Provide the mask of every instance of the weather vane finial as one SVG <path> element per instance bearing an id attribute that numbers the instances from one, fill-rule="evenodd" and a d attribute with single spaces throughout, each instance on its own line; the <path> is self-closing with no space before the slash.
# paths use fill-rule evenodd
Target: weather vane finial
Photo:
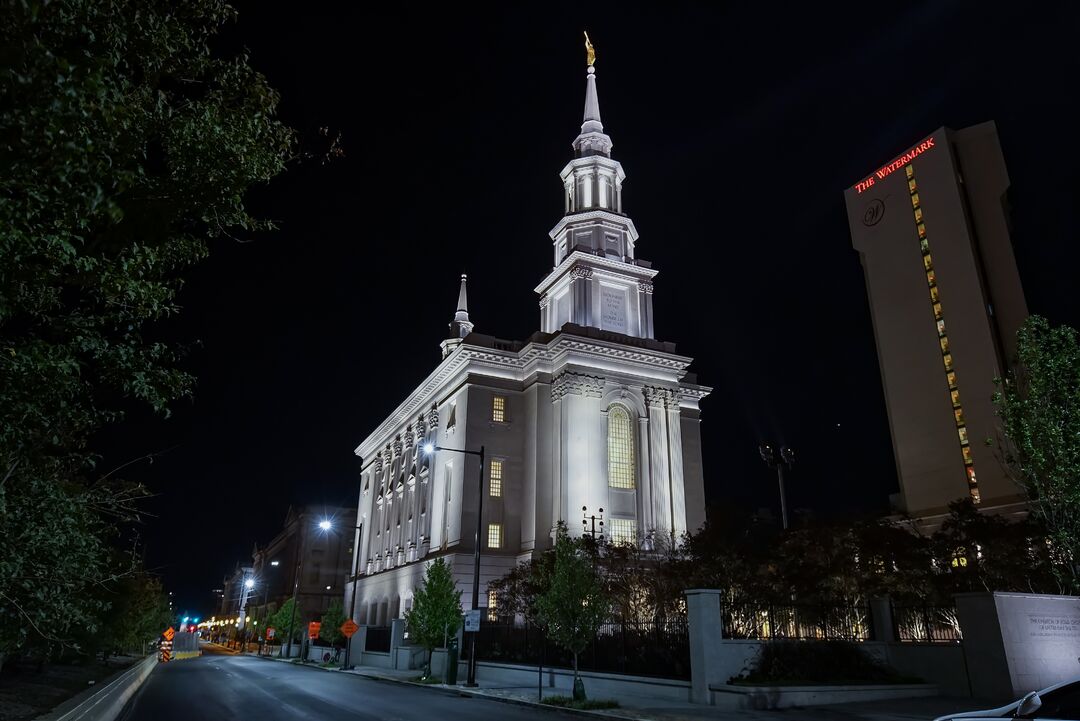
<path id="1" fill-rule="evenodd" d="M 594 64 L 596 59 L 595 50 L 588 36 L 587 31 L 584 32 L 585 42 L 585 46 L 587 53 L 587 65 L 591 68 Z"/>

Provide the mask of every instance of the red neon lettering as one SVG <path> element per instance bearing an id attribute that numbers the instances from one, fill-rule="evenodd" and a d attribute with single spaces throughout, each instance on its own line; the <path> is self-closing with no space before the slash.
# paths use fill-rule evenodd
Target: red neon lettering
<path id="1" fill-rule="evenodd" d="M 909 163 L 928 149 L 935 147 L 933 138 L 931 137 L 922 142 L 917 146 L 900 156 L 892 162 L 881 167 L 871 176 L 867 177 L 865 180 L 855 184 L 855 188 L 859 194 L 873 185 L 875 176 L 879 179 L 883 179 L 898 169 Z"/>

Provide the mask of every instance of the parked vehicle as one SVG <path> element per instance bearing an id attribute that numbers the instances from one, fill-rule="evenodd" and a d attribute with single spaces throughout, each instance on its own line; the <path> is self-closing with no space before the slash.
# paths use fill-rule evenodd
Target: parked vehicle
<path id="1" fill-rule="evenodd" d="M 1003 718 L 1042 719 L 1046 721 L 1080 721 L 1080 679 L 1060 683 L 1039 691 L 1032 691 L 1017 701 L 998 708 L 977 711 L 961 712 L 940 717 L 935 721 L 962 721 L 966 719 L 993 718 Z"/>

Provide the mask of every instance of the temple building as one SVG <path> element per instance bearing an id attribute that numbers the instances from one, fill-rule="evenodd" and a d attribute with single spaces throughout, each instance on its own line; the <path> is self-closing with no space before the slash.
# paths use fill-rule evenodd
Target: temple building
<path id="1" fill-rule="evenodd" d="M 657 270 L 637 256 L 638 230 L 624 211 L 622 191 L 626 176 L 601 121 L 592 54 L 587 69 L 584 120 L 573 144 L 573 156 L 560 172 L 566 212 L 550 232 L 553 266 L 535 288 L 539 301 L 539 331 L 523 341 L 503 340 L 477 331 L 470 317 L 466 276 L 461 276 L 458 300 L 448 336 L 441 344 L 441 362 L 354 451 L 362 460 L 357 522 L 358 576 L 346 589 L 347 610 L 355 593 L 356 622 L 383 626 L 409 608 L 428 561 L 441 556 L 451 564 L 465 607 L 470 607 L 478 505 L 482 499 L 480 606 L 491 609 L 499 603 L 486 587 L 518 563 L 550 548 L 560 521 L 574 534 L 592 530 L 592 517 L 602 518 L 606 542 L 637 544 L 648 550 L 696 529 L 705 521 L 699 402 L 712 390 L 696 383 L 689 357 L 677 354 L 674 343 L 656 340 L 652 301 Z"/>

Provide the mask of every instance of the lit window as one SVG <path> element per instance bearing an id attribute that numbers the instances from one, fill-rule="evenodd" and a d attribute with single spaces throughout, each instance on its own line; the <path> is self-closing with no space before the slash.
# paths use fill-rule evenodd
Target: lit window
<path id="1" fill-rule="evenodd" d="M 917 186 L 915 180 L 911 176 L 911 174 L 908 175 L 909 179 L 908 182 L 909 192 L 914 192 Z"/>
<path id="2" fill-rule="evenodd" d="M 495 523 L 488 524 L 488 548 L 493 549 L 499 549 L 502 545 L 502 529 L 501 524 Z"/>
<path id="3" fill-rule="evenodd" d="M 908 179 L 913 178 L 914 170 L 913 171 L 913 166 L 909 165 L 905 167 L 905 172 Z"/>
<path id="4" fill-rule="evenodd" d="M 493 396 L 492 403 L 492 421 L 501 423 L 505 421 L 505 413 L 506 399 L 502 396 Z"/>
<path id="5" fill-rule="evenodd" d="M 964 424 L 963 412 L 962 408 L 954 408 L 954 417 L 957 424 Z"/>
<path id="6" fill-rule="evenodd" d="M 940 338 L 946 334 L 945 328 L 945 324 L 943 320 L 938 320 L 936 324 L 937 330 Z"/>
<path id="7" fill-rule="evenodd" d="M 961 444 L 968 445 L 968 436 L 966 427 L 958 427 L 958 434 Z"/>
<path id="8" fill-rule="evenodd" d="M 923 218 L 923 213 L 922 209 L 917 207 L 914 211 L 916 222 L 922 222 Z"/>
<path id="9" fill-rule="evenodd" d="M 920 204 L 920 200 L 918 192 L 911 193 L 911 199 L 913 207 L 918 208 Z"/>
<path id="10" fill-rule="evenodd" d="M 924 224 L 920 223 L 917 226 L 919 238 L 926 238 L 926 229 Z"/>
<path id="11" fill-rule="evenodd" d="M 938 287 L 934 286 L 930 288 L 930 293 L 932 302 L 937 303 L 940 301 Z"/>
<path id="12" fill-rule="evenodd" d="M 487 593 L 487 621 L 497 621 L 497 591 L 494 589 L 489 589 Z"/>
<path id="13" fill-rule="evenodd" d="M 953 556 L 951 563 L 953 568 L 962 568 L 968 566 L 968 560 L 964 554 L 966 549 L 960 548 Z"/>
<path id="14" fill-rule="evenodd" d="M 501 497 L 502 491 L 503 461 L 499 459 L 494 459 L 490 461 L 489 470 L 489 495 L 492 497 Z"/>
<path id="15" fill-rule="evenodd" d="M 969 464 L 973 462 L 972 456 L 971 449 L 970 445 L 966 445 L 962 447 L 962 452 L 965 464 Z"/>
<path id="16" fill-rule="evenodd" d="M 927 253 L 923 256 L 924 268 L 925 270 L 930 271 L 933 267 L 931 254 Z"/>
<path id="17" fill-rule="evenodd" d="M 949 349 L 949 345 L 947 336 L 943 336 L 939 338 L 939 342 L 942 352 L 948 353 Z"/>
<path id="18" fill-rule="evenodd" d="M 960 407 L 960 401 L 959 394 L 958 390 L 952 390 L 951 393 L 951 400 L 954 407 Z"/>
<path id="19" fill-rule="evenodd" d="M 942 313 L 942 308 L 940 303 L 935 302 L 933 306 L 933 310 L 935 319 L 941 319 L 943 314 Z"/>
<path id="20" fill-rule="evenodd" d="M 974 481 L 972 481 L 972 486 L 969 490 L 970 495 L 974 504 L 979 504 L 981 499 L 979 491 L 974 485 Z"/>
<path id="21" fill-rule="evenodd" d="M 613 518 L 609 520 L 609 539 L 612 544 L 628 544 L 633 545 L 637 543 L 636 525 L 636 521 L 632 519 L 627 519 Z"/>
<path id="22" fill-rule="evenodd" d="M 943 358 L 944 365 L 947 371 L 951 371 L 953 367 L 953 363 L 951 353 L 946 353 Z"/>
<path id="23" fill-rule="evenodd" d="M 921 252 L 925 253 L 929 253 L 928 242 L 927 238 L 920 240 L 920 246 Z"/>
<path id="24" fill-rule="evenodd" d="M 609 484 L 611 488 L 630 489 L 635 488 L 633 449 L 633 437 L 630 416 L 626 409 L 618 405 L 614 405 L 609 408 L 608 419 L 608 462 Z"/>
<path id="25" fill-rule="evenodd" d="M 966 468 L 968 479 L 969 485 L 975 485 L 977 481 L 976 480 L 976 476 L 974 468 L 971 464 Z"/>

